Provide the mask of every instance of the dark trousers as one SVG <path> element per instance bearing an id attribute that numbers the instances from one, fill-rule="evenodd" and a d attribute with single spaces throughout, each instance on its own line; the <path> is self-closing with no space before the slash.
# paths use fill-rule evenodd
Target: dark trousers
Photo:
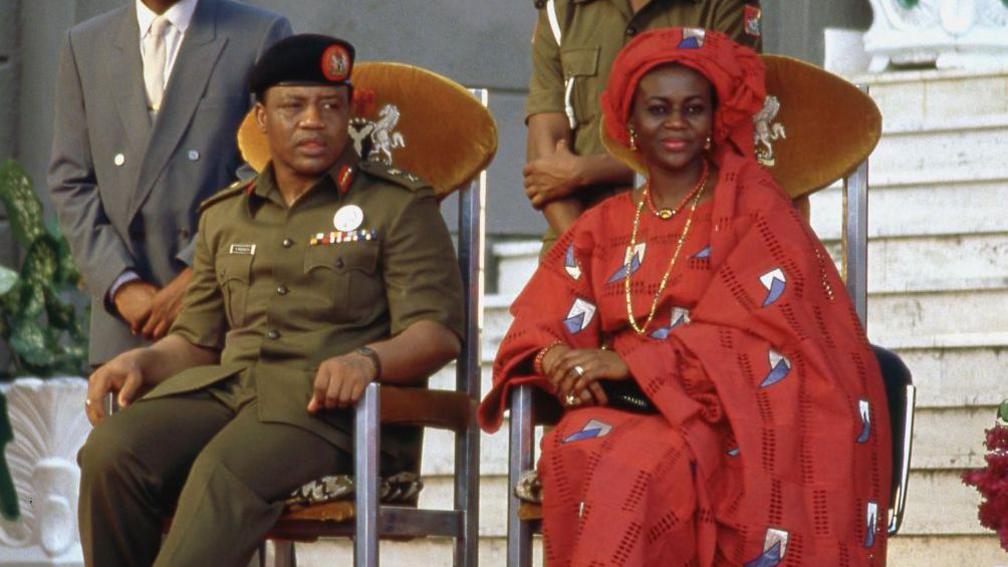
<path id="1" fill-rule="evenodd" d="M 98 567 L 228 565 L 245 565 L 283 510 L 282 500 L 299 485 L 324 475 L 353 471 L 352 457 L 313 433 L 288 424 L 259 422 L 255 400 L 233 408 L 204 391 L 187 395 L 143 400 L 111 416 L 93 430 L 78 456 L 82 472 L 79 508 L 81 537 L 86 565 Z M 171 527 L 162 543 L 164 520 L 173 515 Z"/>

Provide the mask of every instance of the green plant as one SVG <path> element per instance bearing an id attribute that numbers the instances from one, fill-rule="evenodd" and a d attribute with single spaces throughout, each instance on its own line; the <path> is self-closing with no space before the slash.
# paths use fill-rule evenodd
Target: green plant
<path id="1" fill-rule="evenodd" d="M 12 236 L 24 251 L 24 258 L 19 271 L 0 266 L 0 336 L 6 343 L 11 355 L 11 368 L 2 373 L 7 377 L 26 375 L 45 377 L 55 374 L 86 375 L 87 353 L 87 337 L 84 324 L 86 313 L 70 300 L 81 278 L 70 256 L 68 244 L 55 226 L 47 226 L 43 221 L 41 204 L 24 170 L 12 159 L 0 165 L 0 200 L 5 208 Z"/>

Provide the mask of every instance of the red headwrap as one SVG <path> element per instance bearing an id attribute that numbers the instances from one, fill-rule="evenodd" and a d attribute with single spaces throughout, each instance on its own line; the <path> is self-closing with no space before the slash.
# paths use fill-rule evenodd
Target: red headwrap
<path id="1" fill-rule="evenodd" d="M 630 146 L 627 125 L 637 87 L 641 78 L 656 66 L 673 63 L 694 69 L 705 77 L 713 86 L 717 95 L 717 106 L 714 118 L 713 140 L 717 154 L 726 150 L 724 142 L 728 141 L 743 155 L 753 155 L 753 115 L 761 109 L 765 98 L 765 69 L 761 58 L 752 50 L 736 43 L 720 32 L 691 28 L 667 28 L 648 31 L 637 36 L 621 50 L 614 62 L 606 88 L 601 97 L 604 133 L 613 140 L 624 146 Z"/>

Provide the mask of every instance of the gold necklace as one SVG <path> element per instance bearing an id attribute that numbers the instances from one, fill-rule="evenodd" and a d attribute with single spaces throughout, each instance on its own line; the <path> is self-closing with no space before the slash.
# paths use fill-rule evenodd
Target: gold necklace
<path id="1" fill-rule="evenodd" d="M 695 210 L 707 184 L 703 183 L 693 198 L 687 219 L 669 264 L 663 276 L 658 290 L 653 299 L 648 317 L 642 325 L 638 325 L 633 313 L 630 281 L 631 277 L 631 264 L 635 249 L 641 213 L 647 200 L 649 187 L 645 186 L 640 201 L 637 206 L 635 213 L 629 249 L 630 253 L 626 255 L 624 267 L 625 271 L 624 286 L 628 319 L 630 324 L 637 334 L 644 335 L 655 315 L 659 299 L 667 285 L 671 272 L 677 261 L 691 226 Z"/>
<path id="2" fill-rule="evenodd" d="M 698 181 L 694 186 L 681 200 L 674 208 L 664 208 L 658 209 L 653 202 L 652 196 L 648 191 L 642 195 L 650 211 L 657 217 L 663 220 L 668 220 L 681 211 L 682 209 L 706 183 L 709 175 L 709 164 L 705 158 L 703 164 L 702 173 Z"/>

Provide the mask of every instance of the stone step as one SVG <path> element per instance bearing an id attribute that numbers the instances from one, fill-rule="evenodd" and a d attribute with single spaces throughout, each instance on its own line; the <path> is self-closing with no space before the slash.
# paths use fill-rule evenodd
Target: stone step
<path id="1" fill-rule="evenodd" d="M 884 134 L 871 156 L 870 183 L 889 185 L 909 185 L 942 182 L 958 182 L 1003 179 L 1005 175 L 1002 161 L 1008 142 L 1008 115 L 998 115 L 901 123 L 887 122 Z"/>
<path id="2" fill-rule="evenodd" d="M 915 414 L 914 434 L 911 469 L 915 471 L 934 471 L 939 470 L 960 471 L 984 466 L 984 431 L 994 425 L 997 409 L 997 405 L 956 408 L 936 408 L 918 407 Z"/>
<path id="3" fill-rule="evenodd" d="M 1004 308 L 1008 301 L 1008 287 L 1002 282 L 961 282 L 961 286 L 935 286 L 935 290 L 925 288 L 919 291 L 884 293 L 869 293 L 867 333 L 874 343 L 884 345 L 893 344 L 896 338 L 905 336 L 972 333 L 998 333 L 1008 331 L 1008 313 Z"/>
<path id="4" fill-rule="evenodd" d="M 887 294 L 909 291 L 960 289 L 969 289 L 977 287 L 994 287 L 1008 285 L 1008 232 L 985 234 L 932 235 L 908 237 L 886 237 L 870 239 L 868 245 L 868 289 L 871 294 Z M 840 270 L 841 245 L 840 241 L 825 241 L 826 246 Z"/>
<path id="5" fill-rule="evenodd" d="M 974 567 L 1008 567 L 1008 556 L 1004 550 L 999 547 L 997 535 L 905 535 L 901 534 L 889 540 L 887 567 L 947 567 L 951 566 Z"/>
<path id="6" fill-rule="evenodd" d="M 949 70 L 926 70 L 864 75 L 852 78 L 853 83 L 867 85 L 887 124 L 936 118 L 958 118 L 1008 114 L 1008 73 Z M 968 93 L 968 100 L 964 99 L 964 93 Z"/>
<path id="7" fill-rule="evenodd" d="M 515 296 L 520 292 L 538 265 L 538 257 L 542 244 L 538 241 L 524 241 L 520 242 L 494 244 L 492 254 L 497 260 L 498 285 L 497 294 L 504 296 Z"/>
<path id="8" fill-rule="evenodd" d="M 870 177 L 868 238 L 901 236 L 952 235 L 975 233 L 996 233 L 1004 231 L 1006 225 L 1002 214 L 1003 204 L 1008 201 L 1008 169 L 1002 179 L 953 183 L 941 182 L 902 186 L 885 186 Z M 811 198 L 812 226 L 822 240 L 839 240 L 842 228 L 842 193 L 838 184 L 815 193 Z M 869 254 L 869 266 L 874 261 Z"/>
<path id="9" fill-rule="evenodd" d="M 955 408 L 971 406 L 996 406 L 1006 396 L 1004 368 L 1008 368 L 1008 334 L 982 333 L 973 335 L 954 335 L 923 337 L 910 337 L 906 340 L 893 340 L 883 345 L 897 353 L 911 371 L 918 390 L 917 405 L 921 408 Z"/>

